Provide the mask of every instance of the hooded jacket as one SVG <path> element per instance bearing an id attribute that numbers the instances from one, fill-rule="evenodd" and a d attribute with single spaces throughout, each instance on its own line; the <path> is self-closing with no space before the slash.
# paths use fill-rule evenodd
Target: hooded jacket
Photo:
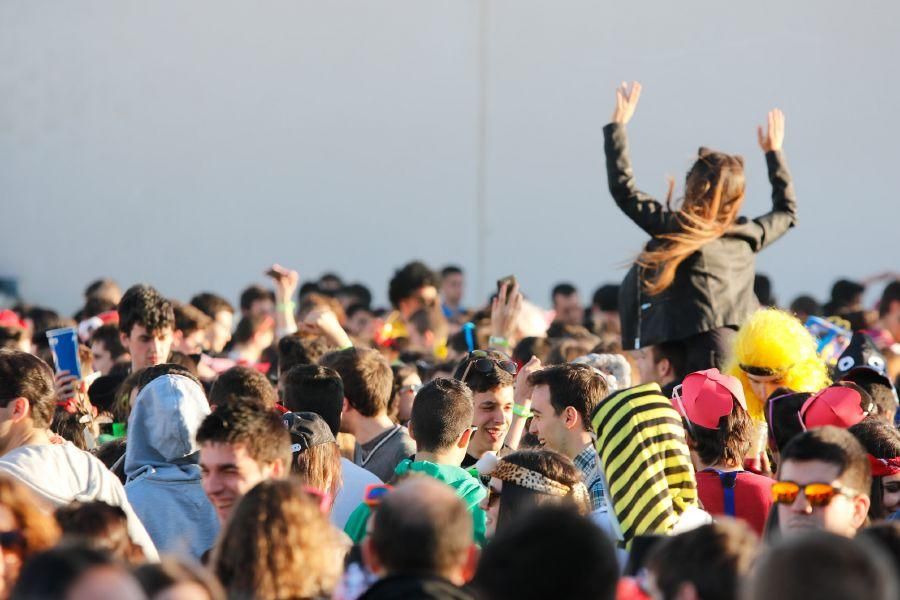
<path id="1" fill-rule="evenodd" d="M 130 504 L 120 481 L 102 462 L 92 455 L 67 442 L 63 444 L 38 444 L 18 447 L 0 457 L 0 472 L 6 473 L 28 486 L 37 497 L 53 508 L 65 506 L 75 501 L 82 502 L 100 501 L 121 508 L 126 513 L 128 533 L 134 543 L 140 546 L 148 560 L 158 560 L 158 553 L 147 531 Z"/>
<path id="2" fill-rule="evenodd" d="M 201 386 L 182 375 L 164 375 L 153 380 L 141 390 L 136 399 L 128 424 L 128 439 L 125 458 L 126 492 L 129 500 L 160 551 L 166 553 L 189 554 L 197 559 L 213 545 L 219 529 L 218 518 L 202 487 L 196 433 L 202 421 L 211 411 Z"/>
<path id="3" fill-rule="evenodd" d="M 473 530 L 474 540 L 478 545 L 483 545 L 485 541 L 485 534 L 486 516 L 479 504 L 487 494 L 486 490 L 472 474 L 458 466 L 437 464 L 426 461 L 413 461 L 407 458 L 396 467 L 394 480 L 401 479 L 412 473 L 417 473 L 431 477 L 443 482 L 454 488 L 456 495 L 464 501 L 473 518 Z M 359 543 L 365 538 L 367 521 L 371 513 L 369 506 L 362 502 L 351 515 L 346 524 L 345 531 L 354 543 Z"/>

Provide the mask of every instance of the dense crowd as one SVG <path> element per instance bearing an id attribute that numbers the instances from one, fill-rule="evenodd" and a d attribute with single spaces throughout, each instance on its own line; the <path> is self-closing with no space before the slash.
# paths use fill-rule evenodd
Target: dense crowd
<path id="1" fill-rule="evenodd" d="M 797 225 L 797 201 L 782 148 L 785 116 L 775 109 L 758 133 L 772 188 L 772 210 L 752 220 L 739 215 L 744 197 L 744 158 L 702 148 L 686 179 L 681 203 L 660 202 L 637 190 L 629 156 L 626 128 L 642 88 L 622 84 L 604 139 L 610 192 L 621 211 L 650 237 L 623 282 L 599 285 L 586 307 L 576 286 L 563 282 L 553 288 L 548 310 L 513 276 L 503 277 L 482 306 L 465 307 L 465 271 L 451 264 L 436 272 L 418 260 L 396 269 L 389 281 L 387 307 L 380 307 L 366 286 L 330 273 L 301 284 L 297 271 L 275 264 L 265 272 L 268 284 L 247 286 L 235 305 L 214 292 L 201 292 L 182 303 L 143 283 L 123 290 L 109 278 L 88 285 L 82 306 L 72 318 L 22 301 L 0 315 L 0 598 L 217 600 L 222 598 L 375 599 L 780 599 L 900 598 L 900 441 L 897 384 L 900 373 L 900 277 L 892 273 L 836 282 L 825 303 L 804 294 L 780 309 L 767 278 L 755 272 L 755 255 Z M 863 305 L 865 291 L 882 285 L 876 307 Z"/>

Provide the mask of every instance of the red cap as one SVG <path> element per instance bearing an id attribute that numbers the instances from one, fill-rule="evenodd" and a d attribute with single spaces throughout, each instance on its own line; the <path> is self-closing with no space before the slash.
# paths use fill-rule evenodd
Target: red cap
<path id="1" fill-rule="evenodd" d="M 720 418 L 731 413 L 733 409 L 735 399 L 745 411 L 746 404 L 742 385 L 737 378 L 721 373 L 715 368 L 689 374 L 681 384 L 681 403 L 675 403 L 676 410 L 692 423 L 708 429 L 718 429 Z"/>
<path id="2" fill-rule="evenodd" d="M 845 429 L 862 421 L 867 414 L 861 407 L 862 398 L 859 392 L 849 387 L 839 386 L 830 386 L 813 395 L 804 403 L 799 412 L 801 422 L 807 430 L 828 425 L 832 425 Z"/>
<path id="3" fill-rule="evenodd" d="M 0 311 L 0 327 L 27 329 L 27 324 L 14 311 L 7 309 Z"/>

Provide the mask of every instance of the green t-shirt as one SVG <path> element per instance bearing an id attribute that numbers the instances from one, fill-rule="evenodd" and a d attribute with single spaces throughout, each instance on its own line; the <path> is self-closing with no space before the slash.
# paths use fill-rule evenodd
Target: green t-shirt
<path id="1" fill-rule="evenodd" d="M 485 522 L 486 516 L 479 504 L 487 494 L 486 490 L 472 474 L 458 466 L 436 464 L 426 461 L 412 461 L 406 458 L 395 468 L 395 479 L 401 479 L 412 473 L 418 473 L 432 477 L 453 487 L 456 493 L 466 504 L 473 518 L 473 529 L 474 539 L 477 544 L 482 545 L 485 541 Z M 366 536 L 366 528 L 371 510 L 365 503 L 361 503 L 351 514 L 345 526 L 345 533 L 358 545 Z"/>

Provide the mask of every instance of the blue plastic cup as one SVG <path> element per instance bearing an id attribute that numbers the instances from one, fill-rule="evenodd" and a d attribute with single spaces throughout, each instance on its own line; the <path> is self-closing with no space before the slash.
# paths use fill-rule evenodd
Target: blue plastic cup
<path id="1" fill-rule="evenodd" d="M 57 372 L 63 371 L 67 371 L 78 379 L 82 379 L 82 374 L 78 350 L 78 341 L 77 330 L 71 327 L 49 330 L 46 333 L 56 366 Z"/>

